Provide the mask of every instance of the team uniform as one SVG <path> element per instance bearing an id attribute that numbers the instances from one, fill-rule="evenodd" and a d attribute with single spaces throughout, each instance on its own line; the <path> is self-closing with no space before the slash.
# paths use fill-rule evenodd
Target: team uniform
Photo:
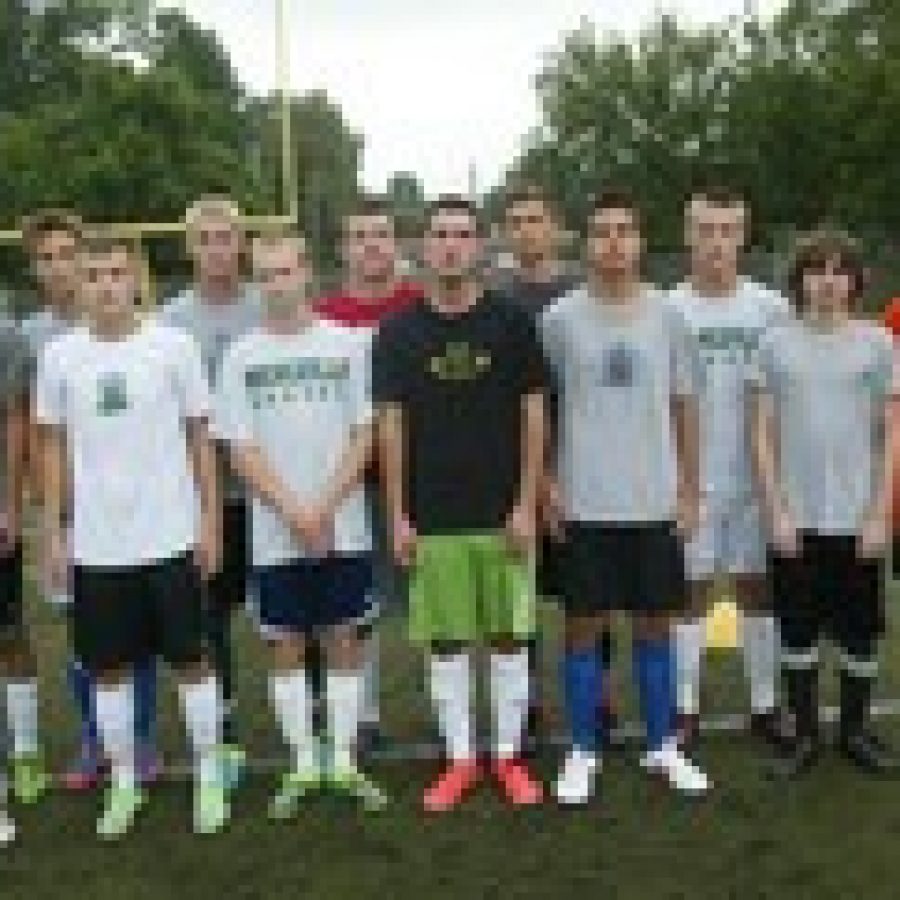
<path id="1" fill-rule="evenodd" d="M 893 537 L 890 556 L 891 572 L 893 579 L 900 579 L 900 457 L 890 462 L 892 473 L 892 514 L 891 514 Z M 895 342 L 900 334 L 900 297 L 891 300 L 886 306 L 883 317 L 883 323 L 894 338 Z"/>
<path id="2" fill-rule="evenodd" d="M 559 386 L 559 433 L 555 467 L 564 520 L 559 562 L 560 597 L 567 616 L 593 616 L 614 611 L 637 614 L 680 613 L 685 600 L 682 550 L 676 527 L 677 463 L 671 407 L 674 398 L 691 398 L 695 392 L 696 360 L 683 320 L 654 290 L 644 290 L 631 308 L 623 310 L 580 288 L 568 294 L 541 316 L 541 334 Z M 706 779 L 691 768 L 674 747 L 671 698 L 672 658 L 668 638 L 635 641 L 635 672 L 647 733 L 647 765 L 673 775 L 675 784 L 687 790 L 705 791 Z M 556 791 L 561 802 L 582 802 L 586 797 L 584 772 L 596 767 L 597 702 L 603 673 L 593 648 L 586 651 L 567 649 L 563 669 L 573 749 Z"/>
<path id="3" fill-rule="evenodd" d="M 46 346 L 39 362 L 35 394 L 35 415 L 40 423 L 61 429 L 65 435 L 71 492 L 71 556 L 73 563 L 71 631 L 74 652 L 92 674 L 133 669 L 154 656 L 183 671 L 203 659 L 203 621 L 200 580 L 192 554 L 198 541 L 199 507 L 188 452 L 184 423 L 207 420 L 211 408 L 197 346 L 186 333 L 150 320 L 137 324 L 133 333 L 116 340 L 102 340 L 80 324 Z M 102 837 L 118 836 L 125 829 L 143 800 L 134 778 L 134 711 L 129 681 L 115 686 L 96 684 L 95 699 L 103 746 L 113 765 L 114 783 L 107 812 L 97 828 Z M 197 828 L 212 829 L 207 812 L 219 822 L 226 814 L 216 766 L 222 700 L 214 677 L 180 687 L 184 714 L 198 760 Z M 147 486 L 147 472 L 153 472 L 152 490 Z"/>
<path id="4" fill-rule="evenodd" d="M 517 503 L 521 477 L 523 398 L 547 390 L 547 370 L 530 318 L 487 291 L 465 313 L 448 315 L 423 302 L 384 322 L 376 340 L 373 365 L 375 402 L 400 407 L 403 419 L 405 510 L 418 536 L 410 586 L 410 631 L 413 642 L 432 646 L 431 687 L 449 757 L 469 781 L 474 778 L 475 754 L 471 723 L 469 656 L 458 648 L 497 638 L 526 640 L 534 635 L 534 600 L 526 565 L 510 552 L 501 529 Z M 527 652 L 491 653 L 491 680 L 495 719 L 495 754 L 501 780 L 519 749 L 529 693 Z M 443 807 L 442 799 L 425 795 L 427 808 Z"/>
<path id="5" fill-rule="evenodd" d="M 244 756 L 235 744 L 233 652 L 231 642 L 231 623 L 234 611 L 243 608 L 247 599 L 250 558 L 249 534 L 250 530 L 249 513 L 243 485 L 230 468 L 225 447 L 219 447 L 221 483 L 224 499 L 222 511 L 222 569 L 205 585 L 207 639 L 212 661 L 222 681 L 226 705 L 223 734 L 228 750 L 229 781 L 238 779 Z M 160 322 L 183 329 L 191 335 L 199 346 L 208 382 L 215 388 L 223 355 L 232 342 L 258 324 L 261 316 L 260 298 L 255 288 L 247 284 L 230 303 L 207 302 L 194 287 L 187 289 L 167 303 L 158 313 Z"/>
<path id="6" fill-rule="evenodd" d="M 788 702 L 799 739 L 813 739 L 818 725 L 815 683 L 820 637 L 830 637 L 840 650 L 841 686 L 840 737 L 845 744 L 865 728 L 871 691 L 877 672 L 877 645 L 886 625 L 880 557 L 864 558 L 858 551 L 859 536 L 880 484 L 882 432 L 885 405 L 900 395 L 900 374 L 890 336 L 883 328 L 854 320 L 826 332 L 801 321 L 790 321 L 770 330 L 761 345 L 757 364 L 748 374 L 748 384 L 774 400 L 778 453 L 778 482 L 791 518 L 798 530 L 799 553 L 792 557 L 772 547 L 771 574 L 774 599 L 781 629 L 782 663 Z"/>
<path id="7" fill-rule="evenodd" d="M 686 282 L 669 293 L 669 301 L 681 313 L 696 344 L 699 362 L 701 510 L 699 527 L 686 549 L 687 576 L 691 582 L 707 582 L 718 576 L 764 576 L 766 571 L 766 547 L 761 512 L 751 465 L 745 374 L 764 331 L 789 315 L 784 297 L 744 278 L 730 295 L 719 297 L 701 296 Z M 751 712 L 761 717 L 771 716 L 775 706 L 775 651 L 777 640 L 774 619 L 769 615 L 744 611 L 744 649 L 751 690 Z M 692 616 L 676 626 L 678 649 L 678 706 L 680 714 L 695 716 L 698 710 L 699 678 L 704 638 L 703 621 Z"/>
<path id="8" fill-rule="evenodd" d="M 101 751 L 93 700 L 93 687 L 89 672 L 74 654 L 67 662 L 67 680 L 80 715 L 81 723 L 81 747 L 80 754 L 71 769 L 64 773 L 63 784 L 71 790 L 84 790 L 96 786 L 101 773 Z M 142 780 L 149 783 L 155 779 L 159 762 L 155 749 L 155 732 L 157 680 L 155 660 L 149 657 L 134 673 L 136 736 L 139 744 L 138 761 Z M 23 320 L 21 327 L 35 359 L 39 358 L 47 345 L 65 333 L 75 323 L 50 307 L 44 306 Z M 70 610 L 71 592 L 70 588 L 47 596 L 47 600 L 63 611 Z"/>
<path id="9" fill-rule="evenodd" d="M 257 446 L 274 473 L 300 502 L 315 502 L 323 493 L 355 428 L 371 424 L 369 336 L 323 322 L 316 322 L 293 334 L 276 334 L 259 327 L 232 344 L 223 361 L 219 384 L 219 432 L 230 444 Z M 335 517 L 333 547 L 325 557 L 310 552 L 299 544 L 279 515 L 258 498 L 252 502 L 252 545 L 258 621 L 263 634 L 273 639 L 285 634 L 319 638 L 336 626 L 360 621 L 367 614 L 372 588 L 371 539 L 362 488 L 357 490 L 342 504 Z M 286 739 L 294 754 L 294 766 L 272 808 L 276 816 L 290 808 L 308 784 L 318 780 L 312 720 L 312 694 L 303 670 L 271 674 L 270 691 Z M 361 672 L 336 670 L 328 672 L 326 687 L 332 745 L 330 777 L 352 779 L 355 786 L 367 785 L 352 759 L 364 686 Z M 366 790 L 363 798 L 375 802 L 376 791 Z"/>
<path id="10" fill-rule="evenodd" d="M 365 694 L 362 715 L 361 743 L 376 747 L 380 740 L 379 664 L 380 654 L 378 635 L 375 628 L 380 608 L 400 605 L 405 601 L 406 587 L 404 573 L 395 563 L 389 546 L 387 520 L 382 505 L 377 470 L 374 464 L 366 479 L 366 496 L 373 529 L 373 565 L 374 573 L 373 596 L 368 612 L 368 621 L 363 624 L 371 629 L 366 638 L 365 653 Z M 399 313 L 424 299 L 424 292 L 421 284 L 401 279 L 391 291 L 382 296 L 361 297 L 346 289 L 324 294 L 315 302 L 315 311 L 324 320 L 373 336 L 384 319 Z"/>

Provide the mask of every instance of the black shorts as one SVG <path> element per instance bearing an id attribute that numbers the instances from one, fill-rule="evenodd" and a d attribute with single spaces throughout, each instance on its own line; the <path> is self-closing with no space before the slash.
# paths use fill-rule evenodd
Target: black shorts
<path id="1" fill-rule="evenodd" d="M 222 518 L 222 554 L 220 571 L 203 586 L 210 614 L 214 617 L 244 606 L 246 599 L 250 564 L 249 509 L 246 501 L 229 499 L 224 503 Z"/>
<path id="2" fill-rule="evenodd" d="M 770 559 L 770 573 L 775 613 L 779 619 L 782 644 L 792 650 L 802 651 L 812 647 L 822 636 L 829 637 L 849 653 L 866 655 L 885 629 L 885 611 L 881 559 L 865 560 L 857 557 L 855 536 L 831 535 L 803 532 L 800 536 L 800 553 L 794 558 L 772 552 Z"/>
<path id="3" fill-rule="evenodd" d="M 73 570 L 73 603 L 70 621 L 72 641 L 75 654 L 91 672 L 100 672 L 136 666 L 153 657 L 160 656 L 174 667 L 181 668 L 200 661 L 203 656 L 203 621 L 200 577 L 191 555 L 182 555 L 157 563 L 117 569 L 75 566 Z"/>
<path id="4" fill-rule="evenodd" d="M 558 598 L 561 592 L 560 577 L 560 558 L 561 548 L 560 543 L 554 536 L 544 533 L 540 536 L 536 569 L 536 592 L 539 597 L 548 598 Z"/>
<path id="5" fill-rule="evenodd" d="M 21 545 L 16 545 L 10 552 L 0 556 L 0 638 L 9 639 L 20 635 L 23 625 L 23 555 Z"/>
<path id="6" fill-rule="evenodd" d="M 682 546 L 673 522 L 633 524 L 568 523 L 565 529 L 565 539 L 559 547 L 559 581 L 561 602 L 568 614 L 587 615 L 613 611 L 650 614 L 682 612 L 685 606 L 686 588 Z"/>
<path id="7" fill-rule="evenodd" d="M 893 538 L 891 553 L 891 575 L 894 580 L 900 580 L 900 535 L 895 535 Z"/>

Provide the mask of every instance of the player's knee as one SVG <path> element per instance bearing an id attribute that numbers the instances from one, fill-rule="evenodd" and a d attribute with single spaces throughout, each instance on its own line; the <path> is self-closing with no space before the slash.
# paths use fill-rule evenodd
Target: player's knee
<path id="1" fill-rule="evenodd" d="M 578 652 L 592 649 L 606 629 L 606 620 L 602 617 L 569 616 L 566 621 L 565 628 L 565 643 L 568 650 Z"/>
<path id="2" fill-rule="evenodd" d="M 272 666 L 277 670 L 292 670 L 303 666 L 306 658 L 306 650 L 305 641 L 301 636 L 289 635 L 269 641 L 270 654 Z"/>
<path id="3" fill-rule="evenodd" d="M 329 667 L 337 669 L 355 669 L 362 663 L 362 641 L 358 635 L 358 630 L 353 624 L 337 626 L 328 636 L 326 644 L 326 649 Z"/>

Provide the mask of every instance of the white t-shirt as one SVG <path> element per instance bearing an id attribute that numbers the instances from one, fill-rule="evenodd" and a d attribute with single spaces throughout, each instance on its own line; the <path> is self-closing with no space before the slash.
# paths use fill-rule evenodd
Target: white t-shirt
<path id="1" fill-rule="evenodd" d="M 353 428 L 371 420 L 370 367 L 371 333 L 319 321 L 294 334 L 276 334 L 258 327 L 235 341 L 225 355 L 218 383 L 216 425 L 218 436 L 230 442 L 258 446 L 272 469 L 301 502 L 317 500 L 338 465 Z M 304 548 L 299 546 L 279 515 L 257 499 L 253 504 L 253 556 L 255 566 L 277 565 L 308 556 Z M 371 542 L 362 490 L 356 490 L 343 504 L 335 517 L 335 551 L 344 555 L 369 551 Z"/>
<path id="2" fill-rule="evenodd" d="M 700 405 L 700 453 L 701 487 L 706 492 L 726 499 L 750 501 L 754 495 L 750 450 L 746 374 L 753 362 L 760 341 L 767 328 L 789 317 L 790 309 L 783 296 L 749 279 L 741 279 L 732 295 L 720 297 L 699 296 L 689 283 L 682 284 L 669 293 L 669 301 L 680 311 L 695 342 L 698 361 L 698 397 Z"/>
<path id="3" fill-rule="evenodd" d="M 189 334 L 148 319 L 132 334 L 121 340 L 100 340 L 85 325 L 78 325 L 47 345 L 39 360 L 34 411 L 39 421 L 65 429 L 71 476 L 72 502 L 72 557 L 77 564 L 95 567 L 131 567 L 172 558 L 189 550 L 196 543 L 199 507 L 184 428 L 186 420 L 207 418 L 211 402 L 199 351 Z"/>

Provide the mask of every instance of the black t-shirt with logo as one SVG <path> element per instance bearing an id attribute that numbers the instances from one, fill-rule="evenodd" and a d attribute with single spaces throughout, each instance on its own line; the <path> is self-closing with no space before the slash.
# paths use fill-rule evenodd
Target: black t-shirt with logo
<path id="1" fill-rule="evenodd" d="M 462 314 L 444 314 L 423 302 L 383 322 L 373 351 L 373 390 L 376 403 L 400 404 L 404 413 L 406 492 L 407 510 L 419 533 L 449 533 L 500 528 L 516 501 L 521 475 L 521 436 L 525 395 L 546 390 L 547 369 L 533 321 L 521 309 L 488 292 L 472 307 Z"/>

